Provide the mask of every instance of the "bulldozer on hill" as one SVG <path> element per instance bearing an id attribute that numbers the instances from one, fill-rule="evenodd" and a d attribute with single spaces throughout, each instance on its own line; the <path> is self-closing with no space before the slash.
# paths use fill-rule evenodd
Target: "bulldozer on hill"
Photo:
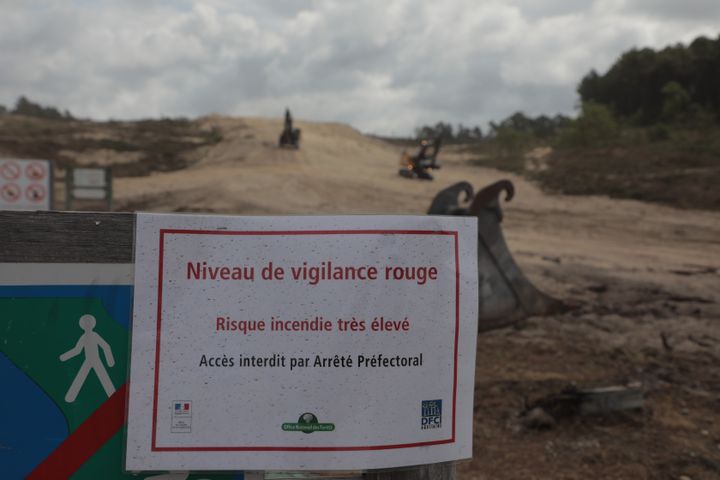
<path id="1" fill-rule="evenodd" d="M 478 326 L 480 332 L 520 324 L 528 317 L 561 313 L 570 309 L 569 305 L 538 290 L 524 275 L 514 260 L 505 241 L 500 225 L 503 215 L 500 205 L 500 194 L 505 191 L 505 201 L 511 200 L 515 192 L 513 184 L 508 180 L 500 180 L 482 189 L 474 194 L 472 185 L 467 182 L 459 182 L 441 191 L 435 196 L 427 213 L 431 215 L 453 215 L 476 216 L 478 220 L 479 313 Z M 461 194 L 465 196 L 463 206 L 458 202 Z"/>
<path id="2" fill-rule="evenodd" d="M 437 158 L 442 142 L 442 137 L 437 137 L 431 142 L 424 138 L 420 143 L 420 147 L 417 154 L 413 156 L 409 154 L 404 150 L 401 155 L 401 168 L 398 173 L 400 176 L 411 179 L 416 178 L 426 180 L 433 180 L 433 176 L 428 171 L 440 168 Z"/>
<path id="3" fill-rule="evenodd" d="M 278 144 L 280 148 L 288 148 L 299 149 L 301 130 L 297 128 L 293 128 L 293 123 L 292 116 L 288 108 L 285 110 L 285 117 L 284 128 L 280 135 Z"/>

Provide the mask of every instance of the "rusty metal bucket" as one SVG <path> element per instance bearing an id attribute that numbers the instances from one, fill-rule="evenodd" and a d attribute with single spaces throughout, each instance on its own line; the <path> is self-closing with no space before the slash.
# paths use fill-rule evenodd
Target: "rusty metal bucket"
<path id="1" fill-rule="evenodd" d="M 509 180 L 501 180 L 482 189 L 473 196 L 471 185 L 466 182 L 460 182 L 445 189 L 437 194 L 427 214 L 476 216 L 478 220 L 479 317 L 479 332 L 516 325 L 531 316 L 545 315 L 562 312 L 565 308 L 564 303 L 538 290 L 524 275 L 511 254 L 501 230 L 502 212 L 500 208 L 499 195 L 503 190 L 506 194 L 506 202 L 514 196 L 514 187 Z M 459 207 L 458 195 L 464 192 L 467 200 L 473 198 L 468 208 Z"/>

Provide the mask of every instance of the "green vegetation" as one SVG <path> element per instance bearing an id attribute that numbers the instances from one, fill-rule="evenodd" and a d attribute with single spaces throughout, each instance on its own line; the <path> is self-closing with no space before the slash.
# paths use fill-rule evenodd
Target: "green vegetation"
<path id="1" fill-rule="evenodd" d="M 687 46 L 675 45 L 656 51 L 649 48 L 625 52 L 603 76 L 593 70 L 582 79 L 578 87 L 579 101 L 577 118 L 540 116 L 532 119 L 519 111 L 499 123 L 491 122 L 488 134 L 473 142 L 466 142 L 465 151 L 474 154 L 473 164 L 519 173 L 537 181 L 546 189 L 568 194 L 596 194 L 664 203 L 679 207 L 720 210 L 720 36 L 715 40 L 699 37 Z M 528 169 L 527 153 L 537 147 L 552 147 L 552 153 L 544 159 L 544 168 Z M 456 134 L 441 121 L 434 127 L 420 127 L 418 137 L 444 126 L 444 134 Z"/>
<path id="2" fill-rule="evenodd" d="M 0 150 L 10 152 L 20 158 L 41 158 L 53 160 L 58 168 L 76 166 L 74 157 L 79 154 L 106 151 L 132 155 L 135 160 L 127 162 L 119 162 L 113 165 L 113 176 L 145 176 L 154 171 L 170 171 L 186 168 L 196 156 L 192 152 L 201 147 L 218 143 L 222 140 L 221 131 L 215 127 L 209 129 L 198 122 L 185 119 L 164 119 L 121 122 L 117 121 L 97 122 L 83 120 L 65 121 L 49 120 L 35 116 L 13 114 L 0 117 Z"/>
<path id="3" fill-rule="evenodd" d="M 521 112 L 517 112 L 498 123 L 490 122 L 490 130 L 485 136 L 481 127 L 477 126 L 470 127 L 460 124 L 455 128 L 449 123 L 439 122 L 434 125 L 425 125 L 415 129 L 415 140 L 442 137 L 445 143 L 460 143 L 464 144 L 473 143 L 478 143 L 484 140 L 491 140 L 497 137 L 507 137 L 507 132 L 521 133 L 523 137 L 531 136 L 540 139 L 546 139 L 551 138 L 558 133 L 560 129 L 571 121 L 569 117 L 558 115 L 551 117 L 542 115 L 535 118 L 529 117 Z"/>
<path id="4" fill-rule="evenodd" d="M 471 153 L 476 157 L 470 162 L 478 166 L 482 166 L 520 174 L 524 173 L 525 167 L 525 153 L 533 148 L 543 146 L 554 140 L 572 121 L 569 117 L 558 115 L 551 117 L 543 115 L 534 118 L 527 116 L 521 112 L 517 112 L 498 123 L 490 122 L 490 131 L 482 142 L 470 143 L 465 146 L 464 151 Z"/>
<path id="5" fill-rule="evenodd" d="M 676 119 L 680 116 L 705 112 L 716 118 L 720 115 L 720 37 L 715 40 L 700 36 L 686 47 L 681 44 L 668 47 L 658 51 L 648 48 L 639 50 L 633 49 L 623 54 L 617 62 L 602 76 L 593 70 L 582 79 L 578 91 L 582 102 L 591 101 L 606 105 L 619 116 L 640 125 L 650 125 L 669 120 L 668 115 Z"/>
<path id="6" fill-rule="evenodd" d="M 459 124 L 456 129 L 450 123 L 438 122 L 434 126 L 426 125 L 415 129 L 415 140 L 432 139 L 442 137 L 444 143 L 472 143 L 481 141 L 483 137 L 482 129 L 479 126 L 469 127 Z"/>
<path id="7" fill-rule="evenodd" d="M 57 120 L 71 120 L 74 118 L 67 109 L 62 114 L 56 107 L 45 107 L 37 103 L 32 102 L 22 95 L 17 101 L 14 109 L 9 113 L 16 115 L 21 115 L 48 119 Z M 5 107 L 1 108 L 0 113 L 4 113 Z"/>
<path id="8" fill-rule="evenodd" d="M 490 122 L 491 129 L 490 138 L 496 137 L 501 130 L 512 130 L 524 134 L 525 136 L 540 140 L 547 140 L 554 137 L 571 122 L 570 118 L 559 114 L 553 117 L 549 117 L 545 115 L 541 115 L 535 118 L 529 117 L 521 112 L 517 112 L 498 123 Z"/>
<path id="9" fill-rule="evenodd" d="M 586 102 L 582 104 L 581 111 L 577 119 L 569 122 L 566 127 L 561 130 L 556 142 L 556 146 L 561 147 L 587 147 L 610 144 L 618 139 L 620 132 L 620 126 L 610 110 L 607 106 L 593 102 Z"/>

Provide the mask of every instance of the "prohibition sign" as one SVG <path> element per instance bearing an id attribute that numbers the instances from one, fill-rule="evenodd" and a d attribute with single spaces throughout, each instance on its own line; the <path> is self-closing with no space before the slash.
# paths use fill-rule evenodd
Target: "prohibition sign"
<path id="1" fill-rule="evenodd" d="M 26 176 L 31 180 L 37 181 L 38 180 L 42 180 L 45 176 L 46 172 L 45 171 L 45 167 L 42 163 L 38 162 L 33 162 L 26 166 L 25 172 Z"/>
<path id="2" fill-rule="evenodd" d="M 31 184 L 26 188 L 25 192 L 26 198 L 32 202 L 42 202 L 45 198 L 46 194 L 46 190 L 44 186 L 39 184 Z"/>
<path id="3" fill-rule="evenodd" d="M 18 179 L 21 173 L 21 168 L 15 161 L 9 161 L 4 163 L 0 164 L 0 176 L 7 180 L 14 180 Z"/>
<path id="4" fill-rule="evenodd" d="M 21 196 L 21 190 L 18 185 L 13 183 L 3 185 L 0 189 L 0 196 L 4 200 L 8 202 L 14 202 L 18 200 Z"/>

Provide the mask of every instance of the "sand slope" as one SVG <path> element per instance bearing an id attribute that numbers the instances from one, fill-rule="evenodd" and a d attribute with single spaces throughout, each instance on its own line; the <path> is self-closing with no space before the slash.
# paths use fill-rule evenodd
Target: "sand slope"
<path id="1" fill-rule="evenodd" d="M 277 138 L 282 126 L 280 119 L 250 118 L 233 118 L 214 116 L 199 120 L 208 128 L 215 126 L 222 130 L 223 142 L 196 151 L 193 166 L 184 170 L 141 177 L 116 179 L 116 197 L 119 207 L 155 211 L 187 211 L 235 214 L 422 214 L 437 191 L 457 181 L 469 181 L 478 188 L 500 178 L 510 178 L 517 187 L 516 199 L 506 205 L 507 214 L 504 228 L 510 244 L 523 261 L 535 264 L 544 256 L 562 255 L 584 265 L 627 273 L 634 278 L 650 279 L 667 271 L 706 267 L 720 268 L 720 213 L 680 210 L 637 202 L 595 197 L 569 197 L 543 194 L 536 186 L 516 176 L 469 165 L 463 156 L 448 149 L 441 153 L 443 168 L 435 173 L 436 180 L 432 182 L 407 180 L 397 175 L 400 149 L 363 135 L 346 125 L 321 123 L 297 122 L 302 131 L 301 150 L 277 149 Z M 710 289 L 702 294 L 718 295 Z"/>

